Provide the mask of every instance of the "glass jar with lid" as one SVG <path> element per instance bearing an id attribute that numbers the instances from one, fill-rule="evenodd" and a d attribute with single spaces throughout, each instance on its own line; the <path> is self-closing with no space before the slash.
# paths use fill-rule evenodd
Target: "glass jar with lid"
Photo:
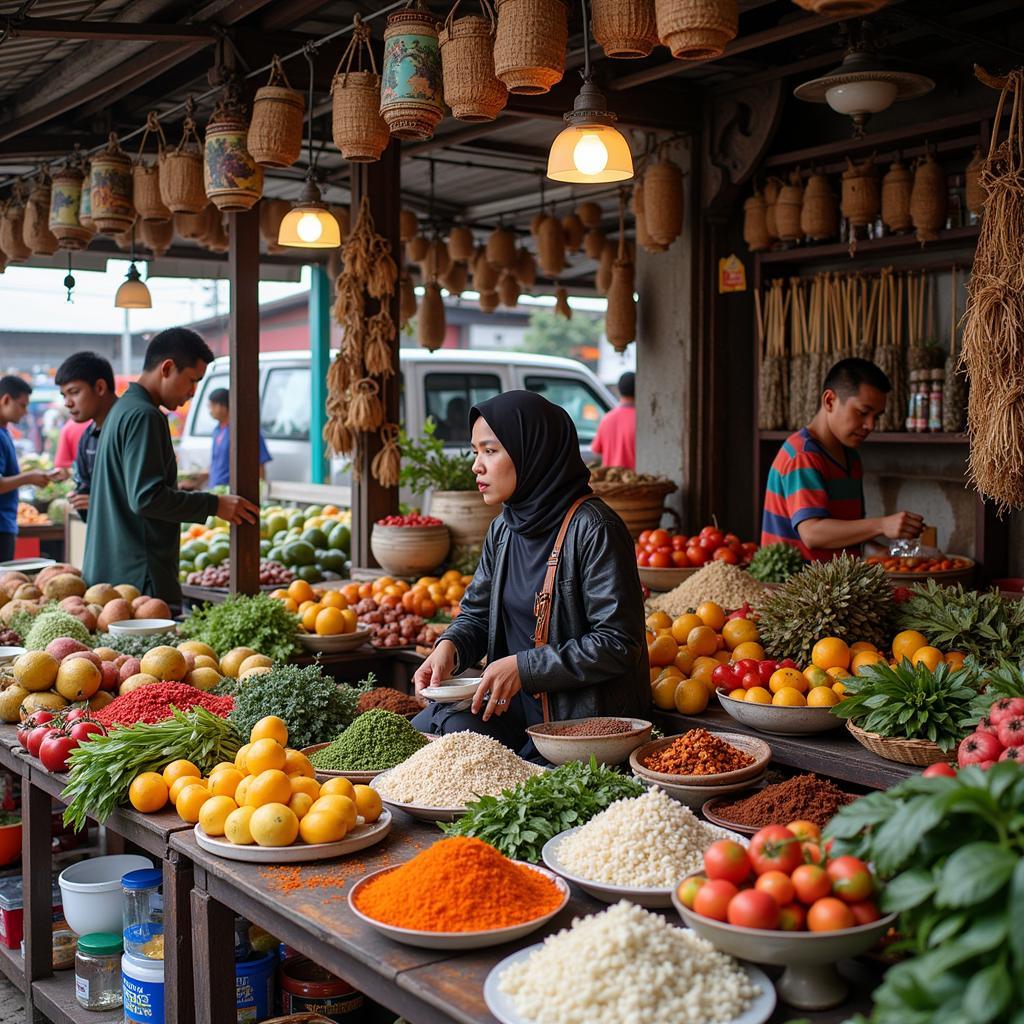
<path id="1" fill-rule="evenodd" d="M 163 942 L 163 911 L 161 891 L 162 873 L 161 869 L 142 869 L 125 874 L 122 878 L 124 941 L 124 951 L 134 956 L 155 960 L 164 959 Z"/>
<path id="2" fill-rule="evenodd" d="M 122 1005 L 122 980 L 121 973 L 122 939 L 119 934 L 100 932 L 79 936 L 75 958 L 75 993 L 77 1002 L 87 1010 L 108 1010 Z"/>

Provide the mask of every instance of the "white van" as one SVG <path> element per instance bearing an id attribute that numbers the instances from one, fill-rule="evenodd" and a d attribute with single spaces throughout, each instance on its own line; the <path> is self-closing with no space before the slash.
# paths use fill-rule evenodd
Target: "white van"
<path id="1" fill-rule="evenodd" d="M 472 406 L 511 389 L 536 391 L 567 410 L 576 426 L 584 459 L 593 461 L 591 446 L 600 418 L 616 404 L 614 396 L 586 366 L 573 360 L 548 356 L 461 350 L 428 351 L 401 348 L 401 421 L 411 436 L 418 436 L 428 415 L 438 423 L 438 434 L 452 451 L 469 449 L 468 413 Z M 272 460 L 265 469 L 268 481 L 308 482 L 310 478 L 310 353 L 298 351 L 267 353 L 260 355 L 260 423 Z M 179 446 L 179 464 L 183 471 L 204 470 L 209 467 L 214 420 L 209 416 L 207 397 L 216 388 L 229 388 L 229 358 L 221 357 L 210 364 L 190 406 Z M 332 461 L 332 484 L 348 483 L 343 460 Z"/>

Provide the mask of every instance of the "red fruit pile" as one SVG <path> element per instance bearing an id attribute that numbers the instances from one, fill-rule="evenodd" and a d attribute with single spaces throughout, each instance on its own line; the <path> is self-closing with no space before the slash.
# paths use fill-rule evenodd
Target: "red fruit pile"
<path id="1" fill-rule="evenodd" d="M 958 767 L 976 765 L 985 770 L 997 761 L 1012 760 L 1024 763 L 1024 697 L 1003 697 L 995 701 L 989 710 L 989 714 L 981 719 L 975 731 L 960 742 L 957 752 Z"/>
<path id="2" fill-rule="evenodd" d="M 391 527 L 420 527 L 439 526 L 443 525 L 442 520 L 434 517 L 415 514 L 408 515 L 390 515 L 377 520 L 377 525 Z"/>
<path id="3" fill-rule="evenodd" d="M 106 730 L 90 712 L 87 707 L 75 706 L 57 711 L 39 709 L 22 720 L 17 729 L 17 739 L 30 755 L 39 759 L 48 772 L 63 773 L 68 770 L 68 758 L 74 749 L 94 735 L 105 735 Z"/>
<path id="4" fill-rule="evenodd" d="M 738 688 L 768 687 L 773 674 L 780 668 L 790 668 L 799 670 L 797 663 L 790 659 L 777 660 L 769 659 L 758 660 L 752 659 L 742 659 L 737 662 L 718 666 L 712 673 L 712 680 L 716 688 L 723 688 L 729 691 Z"/>
<path id="5" fill-rule="evenodd" d="M 827 860 L 819 843 L 821 831 L 810 821 L 796 821 L 787 826 L 770 825 L 756 833 L 746 849 L 736 841 L 725 839 L 714 842 L 704 854 L 704 875 L 691 876 L 681 884 L 677 893 L 682 904 L 698 914 L 739 927 L 770 930 L 827 932 L 846 929 L 875 922 L 881 916 L 874 899 L 876 883 L 866 863 L 849 855 Z"/>
<path id="6" fill-rule="evenodd" d="M 746 565 L 759 547 L 755 542 L 742 543 L 735 534 L 725 534 L 717 526 L 705 526 L 698 535 L 671 534 L 663 528 L 641 532 L 635 547 L 639 567 L 664 568 L 696 568 L 714 560 L 736 565 Z"/>

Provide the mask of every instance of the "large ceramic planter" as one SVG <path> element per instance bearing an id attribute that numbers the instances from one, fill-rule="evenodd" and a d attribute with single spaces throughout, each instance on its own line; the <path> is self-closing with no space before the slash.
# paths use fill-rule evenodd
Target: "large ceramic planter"
<path id="1" fill-rule="evenodd" d="M 385 49 L 382 75 L 380 112 L 394 137 L 404 140 L 425 140 L 431 137 L 444 112 L 442 71 L 436 18 L 427 11 L 403 10 L 390 14 L 385 32 Z"/>
<path id="2" fill-rule="evenodd" d="M 451 542 L 448 528 L 444 526 L 385 526 L 374 524 L 371 536 L 371 553 L 386 573 L 400 577 L 415 577 L 429 573 L 441 565 L 448 553 Z"/>
<path id="3" fill-rule="evenodd" d="M 448 528 L 454 546 L 481 546 L 492 521 L 501 513 L 501 505 L 491 506 L 484 503 L 482 496 L 478 491 L 435 491 L 430 494 L 429 514 L 443 521 Z"/>

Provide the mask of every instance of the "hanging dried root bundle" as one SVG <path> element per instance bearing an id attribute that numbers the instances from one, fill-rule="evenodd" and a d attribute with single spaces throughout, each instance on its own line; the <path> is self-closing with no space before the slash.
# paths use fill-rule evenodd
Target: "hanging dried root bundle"
<path id="1" fill-rule="evenodd" d="M 351 430 L 364 433 L 370 432 L 378 429 L 383 421 L 383 410 L 379 395 L 379 384 L 366 376 L 354 382 L 351 388 L 347 425 Z"/>
<path id="2" fill-rule="evenodd" d="M 386 299 L 394 294 L 398 273 L 397 265 L 391 255 L 389 243 L 382 237 L 375 234 L 371 242 L 370 265 L 369 275 L 367 281 L 367 291 L 373 297 L 379 299 Z"/>
<path id="3" fill-rule="evenodd" d="M 379 434 L 382 447 L 373 458 L 371 464 L 371 474 L 383 488 L 397 487 L 399 480 L 401 457 L 398 443 L 399 429 L 397 424 L 388 423 L 381 426 Z"/>
<path id="4" fill-rule="evenodd" d="M 366 371 L 369 375 L 387 378 L 394 374 L 392 347 L 395 335 L 394 322 L 385 306 L 369 320 L 364 354 Z"/>

